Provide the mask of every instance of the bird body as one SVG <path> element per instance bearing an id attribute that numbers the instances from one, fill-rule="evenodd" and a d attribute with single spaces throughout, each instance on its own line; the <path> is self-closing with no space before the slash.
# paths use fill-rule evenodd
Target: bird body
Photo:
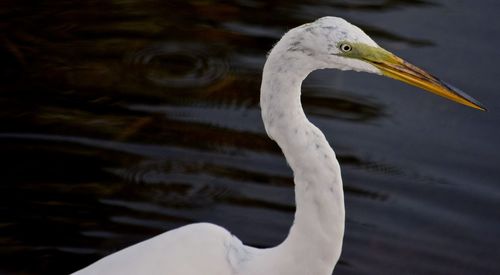
<path id="1" fill-rule="evenodd" d="M 222 227 L 207 223 L 197 223 L 184 226 L 167 232 L 117 252 L 98 261 L 92 265 L 73 274 L 75 275 L 92 274 L 109 274 L 132 275 L 143 274 L 154 275 L 177 274 L 215 274 L 228 275 L 234 273 L 229 260 L 230 254 L 239 255 L 233 248 L 244 249 L 245 247 L 241 242 Z"/>
<path id="2" fill-rule="evenodd" d="M 381 48 L 360 29 L 338 17 L 323 17 L 314 22 L 300 26 L 287 32 L 270 53 L 263 70 L 260 102 L 263 122 L 267 133 L 280 147 L 294 174 L 296 210 L 293 224 L 286 239 L 276 247 L 259 249 L 247 246 L 222 227 L 207 223 L 191 224 L 165 233 L 110 255 L 79 271 L 74 275 L 113 275 L 141 274 L 156 275 L 174 274 L 183 275 L 205 274 L 210 275 L 326 275 L 331 274 L 341 254 L 345 221 L 344 198 L 340 167 L 333 150 L 322 132 L 307 119 L 301 104 L 301 84 L 310 72 L 319 69 L 332 68 L 382 74 L 420 87 L 476 109 L 485 109 L 477 101 L 420 69 L 407 63 Z"/>

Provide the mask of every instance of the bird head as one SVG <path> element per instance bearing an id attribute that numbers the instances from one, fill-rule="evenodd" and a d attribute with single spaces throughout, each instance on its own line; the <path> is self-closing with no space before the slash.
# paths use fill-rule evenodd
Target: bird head
<path id="1" fill-rule="evenodd" d="M 465 93 L 425 71 L 407 62 L 381 47 L 359 28 L 338 17 L 323 17 L 311 23 L 305 24 L 292 30 L 286 35 L 289 41 L 286 51 L 298 58 L 303 59 L 309 64 L 316 68 L 334 68 L 342 70 L 355 70 L 383 75 L 412 85 L 459 103 L 473 108 L 485 111 L 486 109 L 481 103 Z"/>

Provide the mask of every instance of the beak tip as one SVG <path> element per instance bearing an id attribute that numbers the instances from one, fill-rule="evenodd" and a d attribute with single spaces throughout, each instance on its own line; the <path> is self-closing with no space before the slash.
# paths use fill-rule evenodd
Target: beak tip
<path id="1" fill-rule="evenodd" d="M 481 111 L 488 112 L 488 110 L 485 105 L 484 105 L 480 102 L 470 97 L 468 98 L 472 101 L 470 102 L 473 103 L 475 108 Z"/>
<path id="2" fill-rule="evenodd" d="M 476 101 L 476 102 L 473 103 L 473 105 L 468 105 L 472 107 L 473 107 L 473 108 L 484 112 L 488 112 L 488 110 L 485 106 L 480 103 Z"/>
<path id="3" fill-rule="evenodd" d="M 465 99 L 467 102 L 472 104 L 473 107 L 477 109 L 486 112 L 488 112 L 487 108 L 480 102 L 477 100 L 473 98 L 461 90 L 453 86 L 448 83 L 438 79 L 439 78 L 436 78 L 441 84 L 457 95 L 463 99 Z"/>

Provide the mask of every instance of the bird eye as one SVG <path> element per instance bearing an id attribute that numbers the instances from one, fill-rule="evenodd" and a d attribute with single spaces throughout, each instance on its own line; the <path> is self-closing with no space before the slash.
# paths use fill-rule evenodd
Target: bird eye
<path id="1" fill-rule="evenodd" d="M 340 48 L 343 52 L 350 52 L 352 50 L 352 46 L 348 44 L 342 44 L 341 43 Z"/>

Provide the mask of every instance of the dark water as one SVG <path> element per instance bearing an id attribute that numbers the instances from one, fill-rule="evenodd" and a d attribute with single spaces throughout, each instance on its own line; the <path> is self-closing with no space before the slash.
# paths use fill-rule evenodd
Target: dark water
<path id="1" fill-rule="evenodd" d="M 248 244 L 260 247 L 276 246 L 286 235 L 294 214 L 294 197 L 291 173 L 277 146 L 265 136 L 258 106 L 260 76 L 266 53 L 287 29 L 326 15 L 339 15 L 360 26 L 384 47 L 442 77 L 483 102 L 491 112 L 483 113 L 444 100 L 395 81 L 365 74 L 330 71 L 315 72 L 305 81 L 303 102 L 310 119 L 324 131 L 341 160 L 346 196 L 347 223 L 343 254 L 334 274 L 500 274 L 500 92 L 498 88 L 500 54 L 500 2 L 491 0 L 473 1 L 418 0 L 354 1 L 133 1 L 0 1 L 0 274 L 67 274 L 119 249 L 187 223 L 206 221 L 224 226 Z"/>

